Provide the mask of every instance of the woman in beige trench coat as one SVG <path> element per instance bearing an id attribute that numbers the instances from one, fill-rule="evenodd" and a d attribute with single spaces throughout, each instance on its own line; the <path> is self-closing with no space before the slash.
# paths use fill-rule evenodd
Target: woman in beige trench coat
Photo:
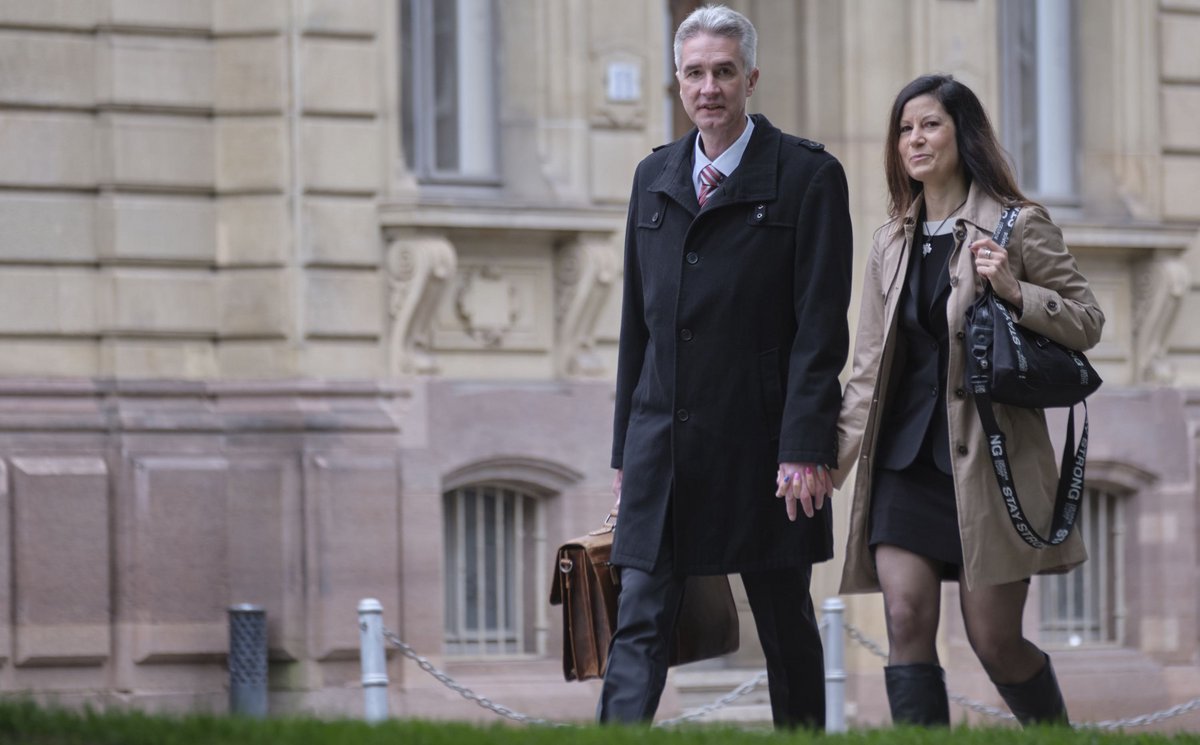
<path id="1" fill-rule="evenodd" d="M 986 281 L 1018 311 L 1021 324 L 1075 349 L 1086 350 L 1098 342 L 1105 317 L 1046 210 L 1022 196 L 977 96 L 947 75 L 918 77 L 898 94 L 891 111 L 884 158 L 892 219 L 876 232 L 866 272 L 851 378 L 845 390 L 839 424 L 839 468 L 832 473 L 836 487 L 856 473 L 842 592 L 883 592 L 890 650 L 885 679 L 893 721 L 912 724 L 948 724 L 947 690 L 935 647 L 942 580 L 960 582 L 961 610 L 970 644 L 1007 704 L 1021 722 L 1067 722 L 1066 709 L 1048 656 L 1023 636 L 1021 618 L 1032 574 L 1067 570 L 1087 559 L 1077 533 L 1057 547 L 1040 550 L 1029 547 L 1012 528 L 997 486 L 974 402 L 964 386 L 963 316 Z M 996 417 L 1007 435 L 1010 462 L 1033 525 L 1049 525 L 1059 470 L 1041 410 L 995 405 Z M 1023 205 L 1007 251 L 990 239 L 1006 204 Z"/>

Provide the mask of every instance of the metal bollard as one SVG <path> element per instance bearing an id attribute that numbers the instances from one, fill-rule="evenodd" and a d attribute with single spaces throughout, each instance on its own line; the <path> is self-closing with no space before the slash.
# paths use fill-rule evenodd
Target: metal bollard
<path id="1" fill-rule="evenodd" d="M 266 717 L 268 712 L 267 680 L 268 676 L 266 615 L 263 607 L 249 604 L 238 604 L 228 608 L 229 628 L 229 656 L 228 661 L 230 681 L 229 706 L 232 714 L 260 718 Z"/>
<path id="2" fill-rule="evenodd" d="M 360 635 L 360 653 L 362 672 L 362 682 L 365 699 L 365 719 L 369 722 L 385 721 L 388 717 L 388 682 L 383 635 L 382 606 L 378 599 L 368 598 L 360 601 L 358 608 Z"/>
<path id="3" fill-rule="evenodd" d="M 825 599 L 822 608 L 823 616 L 826 622 L 825 657 L 826 715 L 826 731 L 836 733 L 845 732 L 847 728 L 845 716 L 845 648 L 843 619 L 845 604 L 837 596 Z"/>

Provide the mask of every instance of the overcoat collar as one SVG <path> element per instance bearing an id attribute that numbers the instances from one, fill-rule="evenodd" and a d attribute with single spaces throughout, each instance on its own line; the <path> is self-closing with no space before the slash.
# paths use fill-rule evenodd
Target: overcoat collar
<path id="1" fill-rule="evenodd" d="M 721 185 L 706 202 L 703 212 L 729 203 L 774 200 L 777 195 L 778 156 L 783 134 L 761 114 L 753 114 L 754 130 L 738 168 L 723 181 Z M 696 197 L 692 176 L 695 141 L 699 131 L 694 128 L 689 134 L 668 146 L 669 154 L 662 170 L 649 186 L 648 191 L 664 193 L 694 215 L 701 211 Z"/>

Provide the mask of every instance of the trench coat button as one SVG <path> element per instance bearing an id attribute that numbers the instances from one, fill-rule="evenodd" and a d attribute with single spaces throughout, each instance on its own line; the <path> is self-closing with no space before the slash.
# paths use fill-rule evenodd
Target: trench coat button
<path id="1" fill-rule="evenodd" d="M 688 252 L 685 257 L 688 264 L 694 265 L 699 262 L 699 257 L 697 253 L 693 252 Z"/>
<path id="2" fill-rule="evenodd" d="M 958 454 L 964 456 L 968 454 L 968 450 L 967 446 L 960 444 L 957 448 Z"/>
<path id="3" fill-rule="evenodd" d="M 682 422 L 688 421 L 690 417 L 688 410 L 684 409 L 679 409 L 676 414 L 678 420 Z"/>
<path id="4" fill-rule="evenodd" d="M 1055 311 L 1058 309 L 1058 305 L 1057 301 L 1052 299 L 1048 301 L 1047 306 L 1050 311 Z"/>
<path id="5" fill-rule="evenodd" d="M 955 396 L 960 399 L 964 399 L 966 394 L 964 389 L 960 387 L 955 390 Z"/>
<path id="6" fill-rule="evenodd" d="M 954 235 L 957 240 L 960 241 L 964 240 L 966 236 L 966 230 L 960 229 L 955 231 Z"/>
<path id="7" fill-rule="evenodd" d="M 693 332 L 689 329 L 685 328 L 680 330 L 679 335 L 681 340 L 685 341 L 691 341 L 693 338 Z"/>
<path id="8" fill-rule="evenodd" d="M 953 277 L 953 276 L 949 278 L 949 283 L 952 287 L 956 287 L 958 283 L 957 277 Z"/>
<path id="9" fill-rule="evenodd" d="M 961 340 L 965 339 L 965 332 L 962 330 L 960 330 L 955 333 L 956 339 Z"/>

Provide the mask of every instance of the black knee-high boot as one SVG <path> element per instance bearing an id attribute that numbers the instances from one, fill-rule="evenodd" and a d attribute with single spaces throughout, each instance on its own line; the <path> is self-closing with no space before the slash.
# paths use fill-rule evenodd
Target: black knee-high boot
<path id="1" fill-rule="evenodd" d="M 1069 720 L 1064 700 L 1049 657 L 1043 653 L 1045 657 L 1045 665 L 1035 676 L 1026 682 L 1015 684 L 995 684 L 999 693 L 1019 722 L 1024 726 L 1032 724 L 1068 724 Z"/>
<path id="2" fill-rule="evenodd" d="M 948 726 L 950 721 L 948 699 L 943 670 L 939 665 L 927 663 L 902 664 L 884 667 L 886 688 L 892 717 L 894 724 L 929 726 Z"/>

